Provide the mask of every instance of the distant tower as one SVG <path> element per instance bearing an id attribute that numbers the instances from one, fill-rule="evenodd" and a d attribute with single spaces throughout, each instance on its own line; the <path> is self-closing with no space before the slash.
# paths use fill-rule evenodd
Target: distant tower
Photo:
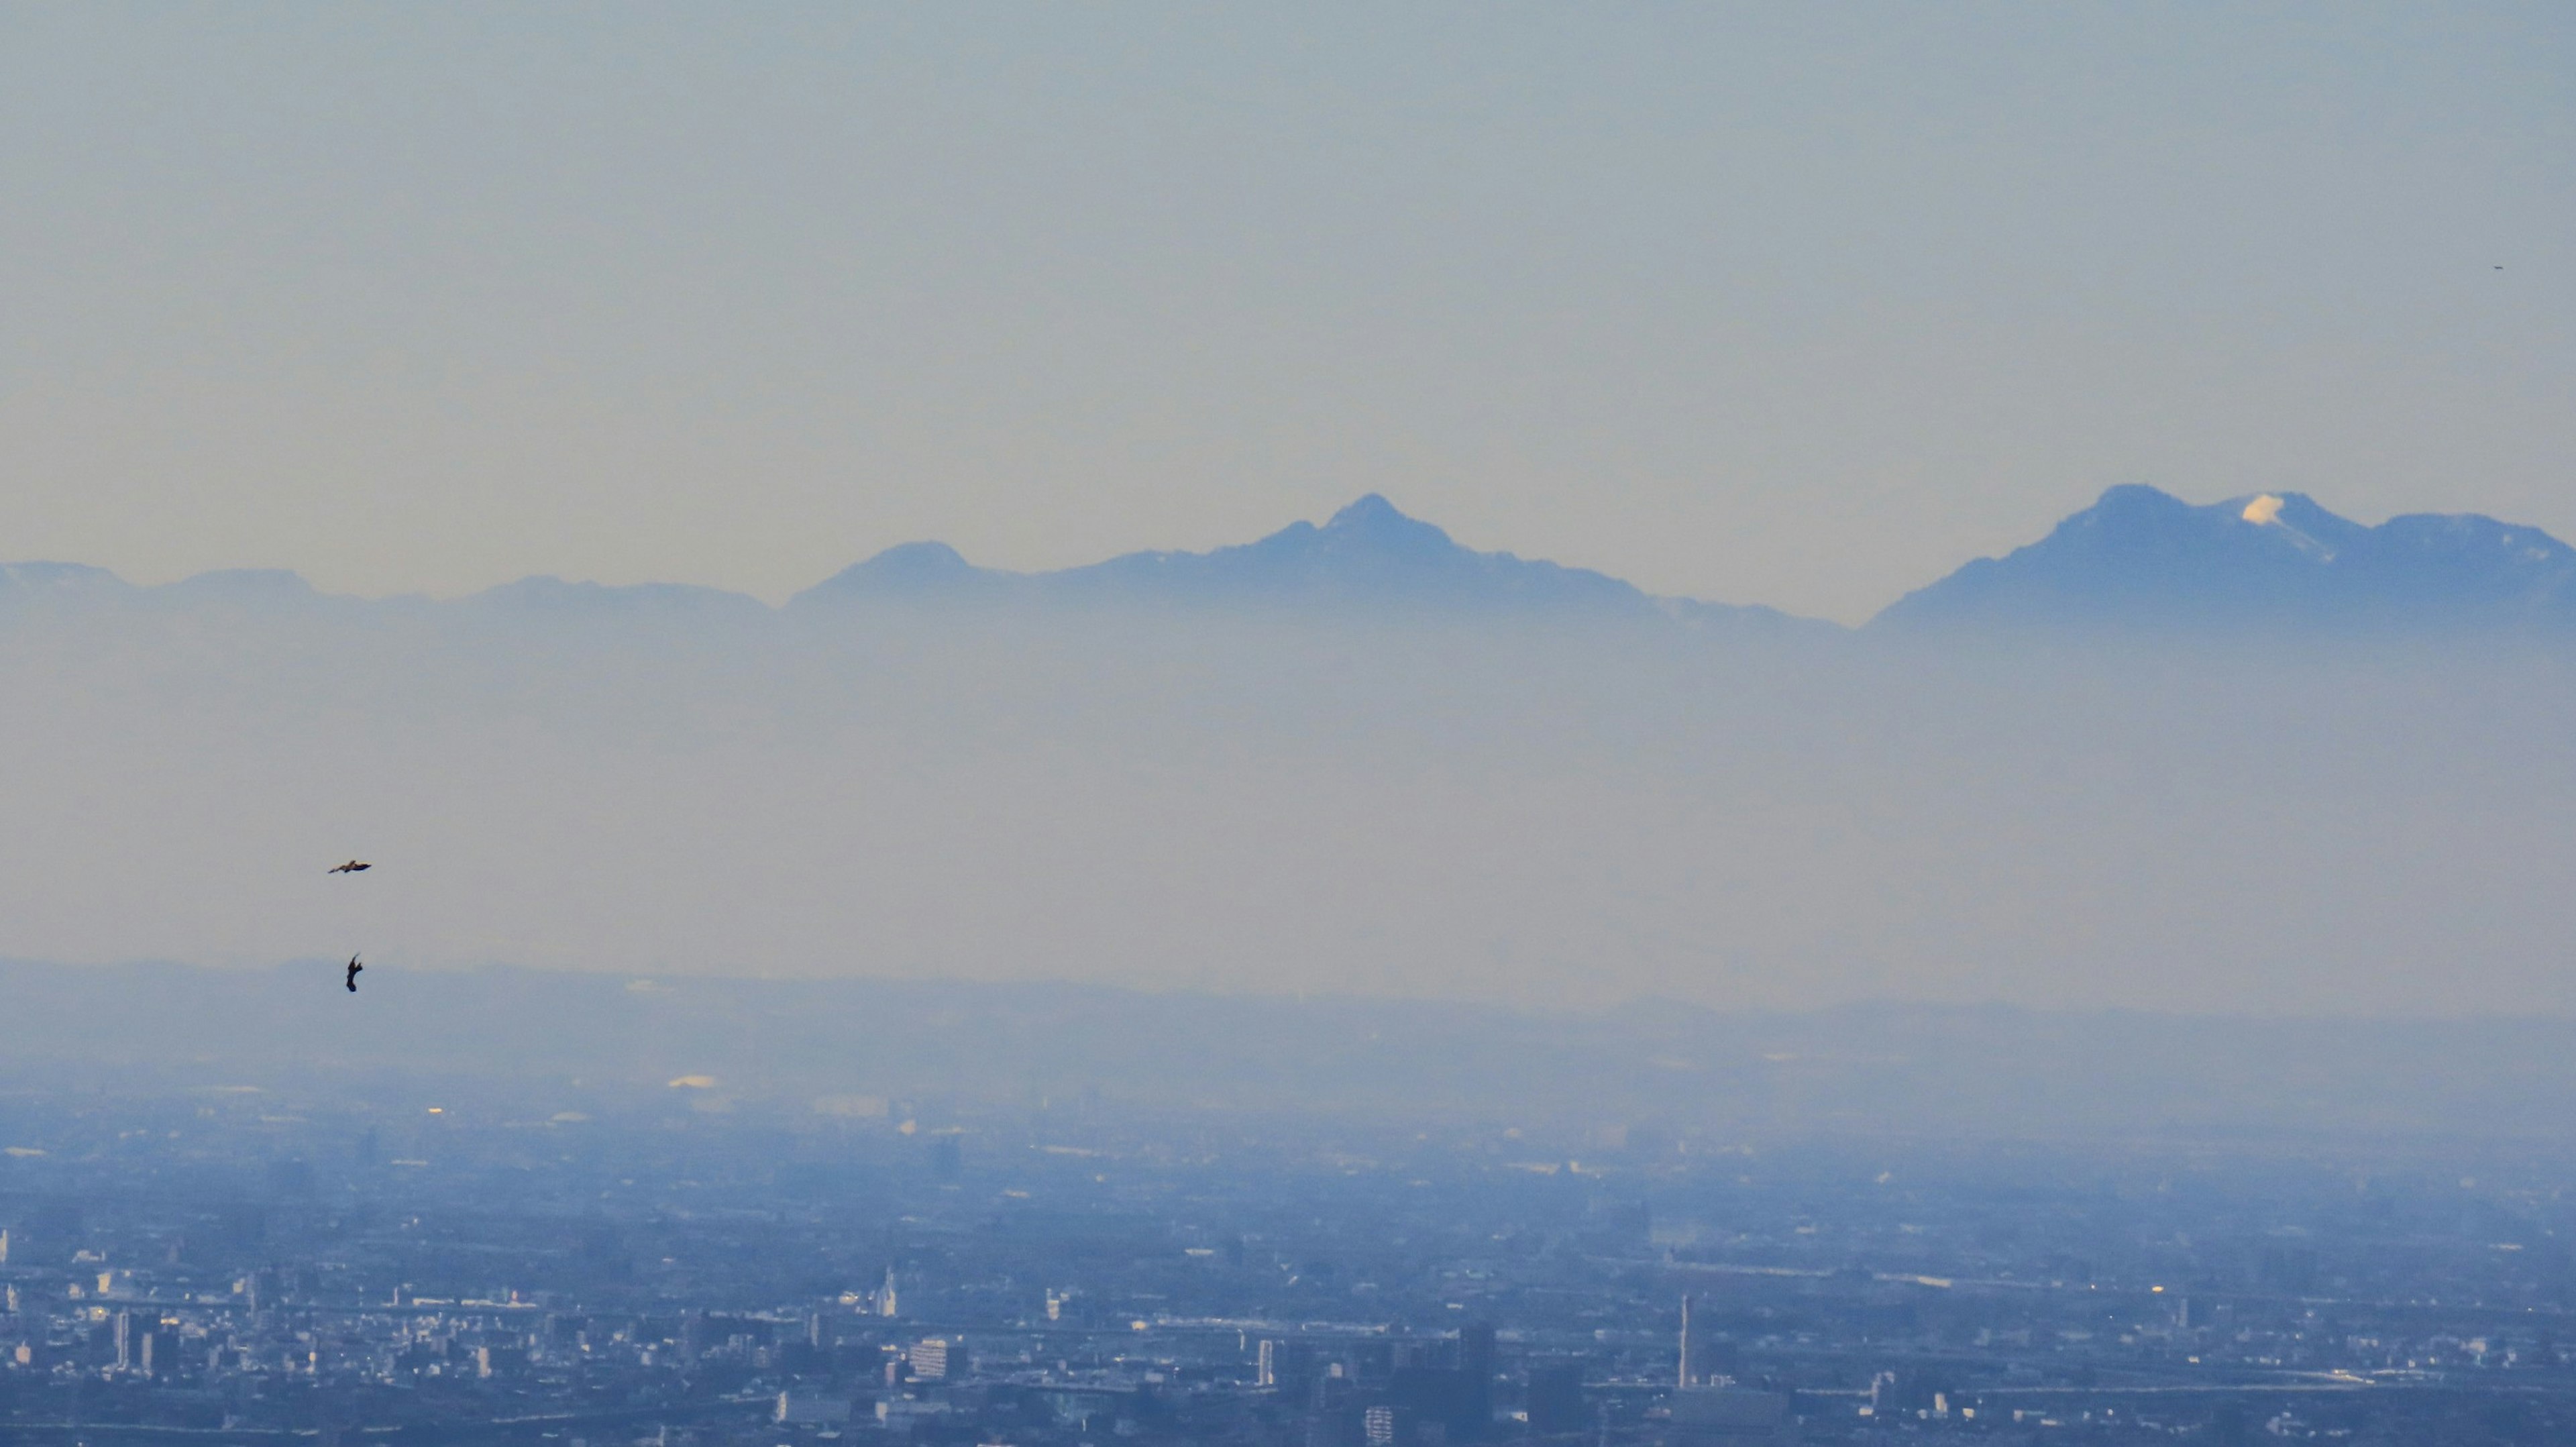
<path id="1" fill-rule="evenodd" d="M 1693 1385 L 1692 1360 L 1692 1333 L 1691 1329 L 1692 1297 L 1686 1292 L 1681 1299 L 1678 1360 L 1676 1386 L 1685 1389 Z"/>
<path id="2" fill-rule="evenodd" d="M 1482 1437 L 1490 1431 L 1493 1418 L 1493 1389 L 1496 1331 L 1488 1322 L 1470 1322 L 1461 1327 L 1458 1338 L 1458 1367 L 1465 1377 L 1465 1398 L 1456 1405 L 1458 1424 L 1469 1428 L 1468 1436 Z"/>
<path id="3" fill-rule="evenodd" d="M 894 1269 L 888 1266 L 883 1284 L 877 1295 L 877 1313 L 880 1317 L 893 1318 L 899 1314 L 897 1287 Z"/>

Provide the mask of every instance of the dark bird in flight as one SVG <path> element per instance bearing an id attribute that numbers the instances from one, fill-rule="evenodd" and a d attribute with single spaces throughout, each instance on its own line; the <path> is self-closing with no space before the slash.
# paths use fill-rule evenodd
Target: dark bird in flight
<path id="1" fill-rule="evenodd" d="M 364 969 L 357 954 L 353 955 L 346 968 L 344 983 L 348 992 L 353 993 L 357 992 L 356 978 Z"/>
<path id="2" fill-rule="evenodd" d="M 372 868 L 372 864 L 352 859 L 342 865 L 334 867 L 326 872 L 333 873 L 349 873 L 362 872 Z"/>

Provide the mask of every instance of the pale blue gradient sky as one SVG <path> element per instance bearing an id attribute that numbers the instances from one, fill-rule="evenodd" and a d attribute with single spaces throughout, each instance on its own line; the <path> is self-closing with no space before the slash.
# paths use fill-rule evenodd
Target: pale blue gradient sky
<path id="1" fill-rule="evenodd" d="M 1239 540 L 1378 489 L 1469 542 L 1602 567 L 1652 588 L 1856 619 L 1967 557 L 2025 540 L 2111 482 L 2150 481 L 2196 499 L 2295 488 L 2369 521 L 2398 510 L 2485 510 L 2576 537 L 2576 12 L 2562 6 L 852 7 L 2 6 L 0 24 L 0 557 L 89 560 L 153 582 L 219 566 L 292 566 L 335 590 L 462 592 L 528 573 L 717 583 L 777 598 L 889 543 L 935 535 L 989 564 L 1034 567 Z"/>

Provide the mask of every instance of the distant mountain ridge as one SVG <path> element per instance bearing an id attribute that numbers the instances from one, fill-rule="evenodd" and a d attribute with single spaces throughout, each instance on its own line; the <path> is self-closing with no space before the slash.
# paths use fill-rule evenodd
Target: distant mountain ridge
<path id="1" fill-rule="evenodd" d="M 1657 600 L 1626 582 L 1589 570 L 1464 548 L 1434 525 L 1406 516 L 1380 495 L 1369 493 L 1318 525 L 1301 520 L 1255 542 L 1205 552 L 1149 551 L 1122 555 L 1097 564 L 1031 575 L 976 568 L 943 543 L 898 545 L 794 597 L 789 607 L 806 610 L 876 600 L 1103 602 L 1173 607 L 1266 605 L 1311 608 L 1411 606 L 1493 608 L 1643 617 L 1664 612 Z"/>
<path id="2" fill-rule="evenodd" d="M 1764 607 L 1656 596 L 1598 571 L 1461 546 L 1443 530 L 1370 493 L 1318 524 L 1299 521 L 1256 541 L 1199 552 L 1146 550 L 1059 571 L 1021 573 L 977 567 L 944 542 L 895 545 L 795 595 L 782 610 L 727 590 L 676 584 L 605 585 L 533 576 L 443 604 L 415 596 L 369 600 L 323 595 L 291 571 L 224 570 L 147 588 L 95 567 L 42 561 L 0 565 L 0 613 L 219 610 L 238 614 L 345 613 L 564 623 L 693 619 L 746 627 L 781 615 L 827 621 L 852 610 L 1037 611 L 1112 609 L 1326 618 L 1415 617 L 1634 624 L 1774 636 L 1832 636 L 1845 630 Z M 2301 493 L 2263 494 L 2196 506 L 2147 485 L 2118 485 L 2041 538 L 1998 558 L 1980 558 L 1893 603 L 1866 626 L 1879 635 L 2027 630 L 2198 633 L 2217 631 L 2417 632 L 2576 635 L 2576 551 L 2543 531 L 2473 514 L 2399 516 L 2372 528 L 2334 514 Z"/>
<path id="3" fill-rule="evenodd" d="M 2217 628 L 2563 632 L 2576 627 L 2576 551 L 2544 532 L 2478 515 L 2404 514 L 2372 528 L 2338 516 L 2299 493 L 2263 494 L 2196 506 L 2144 485 L 2123 485 L 2058 524 L 2046 538 L 1998 558 L 1978 559 L 1885 609 L 1869 626 L 1878 631 L 2004 627 L 2195 631 Z"/>
<path id="4" fill-rule="evenodd" d="M 36 562 L 0 566 L 0 608 L 374 607 L 486 618 L 508 616 L 558 620 L 692 616 L 743 621 L 774 613 L 826 619 L 841 611 L 888 605 L 915 609 L 1124 608 L 1174 612 L 1247 612 L 1299 616 L 1504 617 L 1838 633 L 1834 625 L 1761 608 L 1655 596 L 1600 572 L 1461 546 L 1439 527 L 1404 514 L 1382 496 L 1369 493 L 1320 524 L 1300 521 L 1256 541 L 1203 552 L 1144 551 L 1060 571 L 1020 573 L 976 567 L 946 543 L 923 541 L 894 546 L 794 596 L 782 611 L 737 592 L 675 584 L 599 585 L 539 575 L 444 603 L 409 597 L 368 602 L 319 594 L 294 573 L 244 570 L 209 573 L 168 585 L 141 587 L 85 565 Z"/>

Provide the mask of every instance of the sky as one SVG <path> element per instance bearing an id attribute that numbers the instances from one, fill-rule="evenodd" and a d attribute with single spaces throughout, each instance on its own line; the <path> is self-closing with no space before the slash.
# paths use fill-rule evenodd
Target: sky
<path id="1" fill-rule="evenodd" d="M 0 557 L 82 560 L 152 583 L 224 566 L 292 567 L 336 592 L 462 594 L 528 574 L 715 584 L 776 600 L 892 543 L 935 536 L 984 564 L 1032 569 L 1244 540 L 1378 490 L 1473 545 L 1587 565 L 1669 592 L 1857 620 L 1968 558 L 2025 542 L 2114 482 L 2151 482 L 2196 501 L 2294 489 L 2368 522 L 2402 511 L 2484 511 L 2576 538 L 2576 12 L 2561 6 L 1283 6 L 9 5 L 0 24 Z"/>

